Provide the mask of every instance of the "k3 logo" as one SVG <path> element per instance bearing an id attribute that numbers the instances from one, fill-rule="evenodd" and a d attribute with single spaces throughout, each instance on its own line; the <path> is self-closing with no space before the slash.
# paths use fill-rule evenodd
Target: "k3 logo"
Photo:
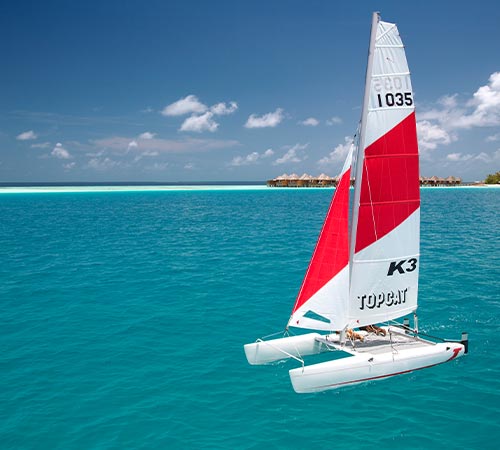
<path id="1" fill-rule="evenodd" d="M 407 272 L 411 272 L 415 270 L 417 266 L 417 258 L 412 258 L 408 260 L 395 261 L 391 262 L 388 271 L 387 276 L 392 276 L 396 272 L 403 274 Z"/>

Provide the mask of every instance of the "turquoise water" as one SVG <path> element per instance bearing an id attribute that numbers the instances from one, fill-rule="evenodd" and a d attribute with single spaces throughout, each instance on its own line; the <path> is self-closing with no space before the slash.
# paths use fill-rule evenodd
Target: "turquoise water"
<path id="1" fill-rule="evenodd" d="M 470 355 L 451 363 L 383 381 L 316 394 L 295 395 L 287 374 L 292 362 L 255 368 L 246 364 L 242 344 L 284 328 L 330 199 L 331 190 L 277 190 L 273 189 L 11 194 L 0 195 L 0 448 L 47 449 L 204 448 L 215 449 L 373 448 L 454 449 L 492 449 L 498 447 L 500 400 L 500 350 L 496 340 L 500 331 L 500 239 L 499 234 L 500 189 L 423 189 L 422 194 L 422 255 L 419 317 L 422 331 L 456 339 L 464 329 L 470 333 Z"/>

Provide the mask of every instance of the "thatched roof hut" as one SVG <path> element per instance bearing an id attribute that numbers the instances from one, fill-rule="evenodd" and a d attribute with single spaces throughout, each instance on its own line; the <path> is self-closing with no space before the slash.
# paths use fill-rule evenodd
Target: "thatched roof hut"
<path id="1" fill-rule="evenodd" d="M 318 177 L 314 177 L 306 173 L 302 174 L 300 177 L 295 173 L 288 175 L 285 173 L 267 182 L 268 186 L 285 187 L 303 187 L 336 186 L 339 181 L 339 177 L 331 177 L 322 172 Z M 421 186 L 453 186 L 460 185 L 462 181 L 460 177 L 450 176 L 445 178 L 435 176 L 429 177 L 419 176 L 419 181 Z M 351 186 L 354 186 L 355 179 L 351 177 Z"/>

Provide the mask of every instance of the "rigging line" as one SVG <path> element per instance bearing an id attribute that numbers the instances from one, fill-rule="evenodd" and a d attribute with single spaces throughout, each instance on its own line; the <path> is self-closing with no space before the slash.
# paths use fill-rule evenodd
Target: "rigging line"
<path id="1" fill-rule="evenodd" d="M 268 338 L 279 335 L 283 332 L 281 331 L 280 331 L 264 336 L 261 338 L 260 339 L 264 341 Z M 289 334 L 287 329 L 286 329 L 284 334 Z"/>
<path id="2" fill-rule="evenodd" d="M 303 368 L 305 364 L 304 359 L 301 354 L 298 348 L 297 349 L 297 345 L 294 345 L 296 353 L 298 357 L 302 362 L 302 364 Z"/>
<path id="3" fill-rule="evenodd" d="M 441 342 L 447 342 L 447 340 L 443 338 L 428 334 L 429 333 L 419 332 L 421 331 L 416 332 L 412 329 L 406 327 L 395 320 L 391 320 L 392 323 L 394 327 L 400 328 L 414 335 L 415 338 L 419 338 L 417 337 L 422 336 L 440 341 Z"/>
<path id="4" fill-rule="evenodd" d="M 302 367 L 304 367 L 304 360 L 284 350 L 279 347 L 272 344 L 271 345 L 271 341 L 264 341 L 261 339 L 257 339 L 256 342 L 265 344 L 286 355 L 287 356 L 296 360 L 302 363 Z"/>
<path id="5" fill-rule="evenodd" d="M 393 355 L 393 359 L 395 354 L 399 353 L 397 349 L 394 346 L 392 335 L 392 333 L 390 329 L 389 328 L 389 333 L 390 343 Z"/>

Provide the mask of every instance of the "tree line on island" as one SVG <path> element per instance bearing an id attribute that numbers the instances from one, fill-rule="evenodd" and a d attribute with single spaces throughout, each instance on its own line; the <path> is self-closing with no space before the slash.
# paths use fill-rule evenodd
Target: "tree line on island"
<path id="1" fill-rule="evenodd" d="M 500 171 L 497 171 L 497 172 L 493 174 L 489 174 L 486 178 L 484 182 L 486 183 L 484 184 L 500 184 Z"/>

